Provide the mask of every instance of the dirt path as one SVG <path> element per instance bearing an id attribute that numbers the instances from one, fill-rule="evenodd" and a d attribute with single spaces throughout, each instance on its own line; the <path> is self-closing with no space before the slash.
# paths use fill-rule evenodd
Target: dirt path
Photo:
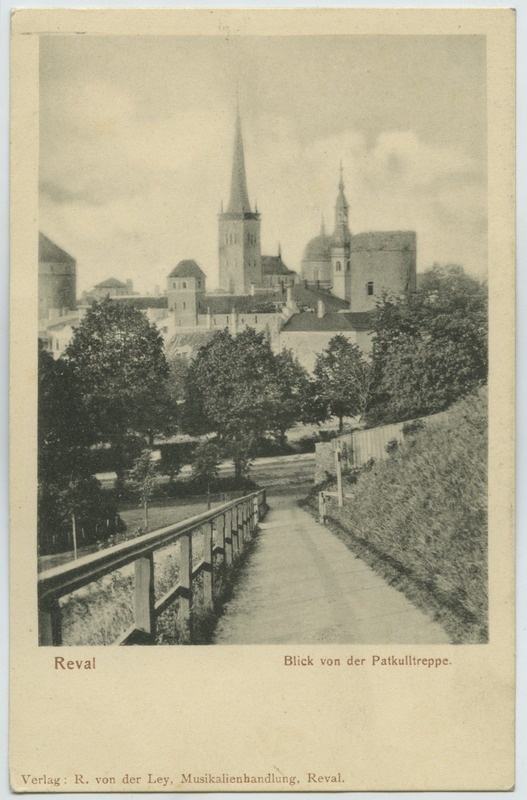
<path id="1" fill-rule="evenodd" d="M 366 565 L 352 554 L 341 541 L 296 504 L 295 494 L 270 498 L 271 510 L 262 524 L 256 546 L 235 593 L 218 625 L 215 638 L 216 644 L 304 644 L 323 643 L 404 644 L 441 644 L 450 641 L 443 629 L 417 609 L 397 590 L 389 586 Z"/>

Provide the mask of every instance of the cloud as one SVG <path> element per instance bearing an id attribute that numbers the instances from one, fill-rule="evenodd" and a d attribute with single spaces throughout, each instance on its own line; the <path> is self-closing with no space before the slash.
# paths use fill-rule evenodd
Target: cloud
<path id="1" fill-rule="evenodd" d="M 218 106 L 182 110 L 168 108 L 154 117 L 136 103 L 132 96 L 100 81 L 80 85 L 69 82 L 49 88 L 43 100 L 44 123 L 41 135 L 41 227 L 79 260 L 79 284 L 83 289 L 108 276 L 131 277 L 142 290 L 163 282 L 171 267 L 182 258 L 196 258 L 214 283 L 217 276 L 217 214 L 221 198 L 228 200 L 234 123 L 229 109 Z M 423 139 L 415 130 L 385 130 L 372 140 L 353 127 L 328 136 L 314 137 L 291 116 L 255 112 L 243 122 L 250 199 L 261 209 L 263 252 L 274 253 L 280 240 L 287 265 L 298 270 L 306 242 L 319 232 L 321 212 L 325 215 L 328 230 L 332 228 L 340 159 L 343 163 L 352 230 L 415 229 L 418 235 L 418 261 L 421 268 L 445 259 L 458 261 L 474 271 L 481 271 L 485 256 L 486 196 L 485 176 L 479 174 L 471 156 L 457 147 L 439 146 Z"/>

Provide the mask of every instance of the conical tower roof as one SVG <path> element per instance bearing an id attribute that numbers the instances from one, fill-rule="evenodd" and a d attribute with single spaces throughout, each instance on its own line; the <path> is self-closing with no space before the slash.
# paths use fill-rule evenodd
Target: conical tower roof
<path id="1" fill-rule="evenodd" d="M 339 191 L 335 206 L 335 230 L 333 236 L 333 240 L 335 244 L 343 244 L 349 242 L 351 236 L 348 219 L 349 207 L 344 191 L 343 169 L 341 161 L 340 168 Z"/>
<path id="2" fill-rule="evenodd" d="M 245 168 L 243 142 L 242 138 L 240 112 L 238 107 L 236 118 L 236 126 L 232 169 L 230 198 L 228 206 L 228 212 L 242 214 L 251 212 L 247 189 L 247 185 Z"/>

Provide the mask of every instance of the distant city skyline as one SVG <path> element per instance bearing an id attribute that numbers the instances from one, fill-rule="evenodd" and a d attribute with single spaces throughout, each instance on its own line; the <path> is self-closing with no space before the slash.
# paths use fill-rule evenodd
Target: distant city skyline
<path id="1" fill-rule="evenodd" d="M 347 36 L 253 37 L 41 36 L 40 53 L 40 229 L 77 259 L 79 293 L 106 278 L 131 279 L 138 292 L 153 291 L 156 284 L 164 288 L 167 274 L 182 259 L 194 258 L 206 272 L 210 287 L 217 285 L 217 213 L 228 199 L 238 86 L 250 200 L 262 213 L 262 253 L 275 254 L 280 243 L 285 264 L 298 272 L 305 244 L 319 232 L 322 215 L 328 230 L 333 230 L 333 209 L 342 159 L 352 234 L 370 230 L 408 229 L 417 231 L 418 270 L 423 271 L 435 261 L 460 263 L 473 274 L 484 278 L 487 268 L 486 64 L 484 36 Z"/>

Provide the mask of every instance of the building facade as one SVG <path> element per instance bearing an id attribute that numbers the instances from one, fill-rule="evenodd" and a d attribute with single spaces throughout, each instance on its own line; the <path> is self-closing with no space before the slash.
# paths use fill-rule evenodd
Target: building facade
<path id="1" fill-rule="evenodd" d="M 310 285 L 315 285 L 326 289 L 349 303 L 350 310 L 359 312 L 373 311 L 381 298 L 386 295 L 404 297 L 416 288 L 416 235 L 414 231 L 377 231 L 352 234 L 349 225 L 349 205 L 345 195 L 342 166 L 341 167 L 337 199 L 335 205 L 335 221 L 333 235 L 327 235 L 323 223 L 320 234 L 309 241 L 304 252 L 301 268 L 302 279 Z"/>

